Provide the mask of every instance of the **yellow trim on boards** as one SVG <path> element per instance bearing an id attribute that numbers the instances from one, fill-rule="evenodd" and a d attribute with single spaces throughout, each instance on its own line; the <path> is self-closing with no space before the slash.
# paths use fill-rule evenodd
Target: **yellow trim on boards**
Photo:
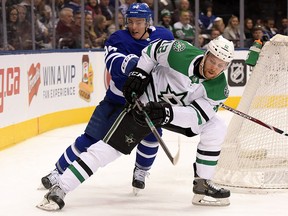
<path id="1" fill-rule="evenodd" d="M 87 122 L 90 118 L 95 108 L 96 107 L 89 107 L 83 108 L 63 111 L 45 115 L 40 117 L 6 127 L 0 129 L 0 151 L 16 144 L 27 139 L 40 134 L 54 129 L 71 125 L 76 124 Z"/>
<path id="2" fill-rule="evenodd" d="M 11 146 L 15 145 L 20 142 L 32 137 L 51 130 L 58 128 L 81 123 L 88 122 L 95 108 L 96 107 L 89 107 L 83 108 L 63 111 L 45 115 L 40 117 L 6 127 L 0 129 L 0 151 Z M 229 106 L 236 108 L 239 103 L 241 97 L 229 97 L 225 103 Z M 224 110 L 221 107 L 220 110 Z"/>
<path id="3" fill-rule="evenodd" d="M 225 102 L 225 104 L 235 109 L 236 109 L 240 101 L 241 97 L 240 96 L 238 97 L 228 97 L 228 98 Z M 225 110 L 222 108 L 218 109 L 221 110 Z"/>

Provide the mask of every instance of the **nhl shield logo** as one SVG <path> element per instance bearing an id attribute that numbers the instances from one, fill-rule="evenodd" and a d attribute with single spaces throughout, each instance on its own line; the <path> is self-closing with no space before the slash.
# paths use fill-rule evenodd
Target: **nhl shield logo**
<path id="1" fill-rule="evenodd" d="M 177 52 L 179 52 L 183 51 L 186 47 L 184 43 L 180 41 L 175 41 L 173 45 L 173 50 Z"/>
<path id="2" fill-rule="evenodd" d="M 233 60 L 229 68 L 228 69 L 228 82 L 229 86 L 245 86 L 247 81 L 247 70 L 245 65 L 245 61 L 243 60 Z"/>

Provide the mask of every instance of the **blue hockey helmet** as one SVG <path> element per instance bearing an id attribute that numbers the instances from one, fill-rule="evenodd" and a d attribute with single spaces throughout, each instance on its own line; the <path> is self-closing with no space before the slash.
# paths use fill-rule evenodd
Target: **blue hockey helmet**
<path id="1" fill-rule="evenodd" d="M 145 18 L 148 23 L 150 24 L 152 21 L 152 13 L 149 7 L 146 3 L 134 3 L 130 5 L 126 12 L 126 20 L 127 22 L 127 18 Z"/>

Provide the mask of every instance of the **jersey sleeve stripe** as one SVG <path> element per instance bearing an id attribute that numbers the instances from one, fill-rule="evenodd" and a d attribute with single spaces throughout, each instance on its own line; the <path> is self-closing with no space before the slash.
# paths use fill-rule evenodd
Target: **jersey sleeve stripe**
<path id="1" fill-rule="evenodd" d="M 163 40 L 161 40 L 158 42 L 157 43 L 155 47 L 154 54 L 154 59 L 156 62 L 157 58 L 157 51 L 161 44 Z"/>
<path id="2" fill-rule="evenodd" d="M 206 123 L 209 119 L 209 118 L 206 114 L 205 112 L 199 105 L 196 101 L 193 101 L 192 104 L 201 114 L 201 116 L 205 119 Z"/>

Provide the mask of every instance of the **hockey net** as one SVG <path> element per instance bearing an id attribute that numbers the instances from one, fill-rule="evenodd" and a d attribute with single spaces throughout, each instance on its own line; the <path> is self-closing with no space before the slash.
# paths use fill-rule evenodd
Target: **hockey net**
<path id="1" fill-rule="evenodd" d="M 234 114 L 228 127 L 228 133 L 222 146 L 221 155 L 217 166 L 217 170 L 213 180 L 217 183 L 239 191 L 251 192 L 268 189 L 264 191 L 274 191 L 278 189 L 288 189 L 288 137 L 275 132 Z M 268 42 L 264 46 L 261 51 L 260 56 L 245 89 L 237 109 L 266 123 L 282 130 L 287 133 L 288 127 L 288 36 L 276 35 Z"/>

